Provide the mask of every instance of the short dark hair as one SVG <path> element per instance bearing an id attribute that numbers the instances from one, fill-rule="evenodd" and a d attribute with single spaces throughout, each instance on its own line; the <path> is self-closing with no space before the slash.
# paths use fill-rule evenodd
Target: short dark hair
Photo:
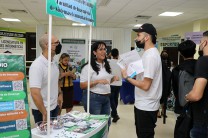
<path id="1" fill-rule="evenodd" d="M 203 36 L 207 36 L 208 38 L 208 31 L 204 31 L 206 32 L 203 32 Z"/>
<path id="2" fill-rule="evenodd" d="M 111 55 L 114 57 L 118 57 L 119 53 L 119 52 L 117 48 L 115 48 L 111 50 Z"/>
<path id="3" fill-rule="evenodd" d="M 191 40 L 187 40 L 179 44 L 178 49 L 178 50 L 181 54 L 183 56 L 186 58 L 188 58 L 193 57 L 196 51 L 195 48 L 196 48 L 196 44 Z"/>

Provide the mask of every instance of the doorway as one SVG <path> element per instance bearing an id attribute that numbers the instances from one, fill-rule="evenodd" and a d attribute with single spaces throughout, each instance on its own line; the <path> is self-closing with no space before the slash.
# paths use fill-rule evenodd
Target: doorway
<path id="1" fill-rule="evenodd" d="M 178 64 L 178 47 L 163 47 L 163 50 L 166 50 L 169 56 L 170 61 L 172 61 L 174 66 L 177 66 Z"/>

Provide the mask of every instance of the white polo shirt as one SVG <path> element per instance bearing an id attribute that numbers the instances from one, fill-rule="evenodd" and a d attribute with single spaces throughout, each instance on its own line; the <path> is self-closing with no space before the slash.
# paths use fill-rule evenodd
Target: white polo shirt
<path id="1" fill-rule="evenodd" d="M 47 109 L 47 97 L 48 79 L 48 74 L 47 76 L 48 70 L 48 60 L 42 55 L 41 55 L 31 64 L 29 72 L 29 82 L 30 88 L 40 88 L 41 90 L 41 95 L 43 99 L 44 105 Z M 58 88 L 59 70 L 57 65 L 54 61 L 52 62 L 51 63 L 51 74 L 50 99 L 50 110 L 51 110 L 55 109 L 57 105 L 58 95 Z M 30 95 L 31 99 L 31 108 L 34 109 L 38 110 L 38 109 L 34 103 L 32 98 Z"/>
<path id="2" fill-rule="evenodd" d="M 100 70 L 98 76 L 97 74 L 92 68 L 90 64 L 90 81 L 101 80 L 101 79 L 105 79 L 109 81 L 109 84 L 98 84 L 93 87 L 90 88 L 90 91 L 94 93 L 101 94 L 109 94 L 110 92 L 110 83 L 111 79 L 113 76 L 113 75 L 108 73 L 103 65 L 99 63 L 96 64 L 100 64 Z M 80 78 L 80 82 L 84 82 L 88 81 L 88 64 L 85 66 L 84 66 L 81 72 Z"/>
<path id="3" fill-rule="evenodd" d="M 155 48 L 151 48 L 144 52 L 144 53 L 142 57 L 142 60 L 144 68 L 144 72 L 138 75 L 137 75 L 136 79 L 139 80 L 143 80 L 144 78 L 144 77 L 153 79 L 149 90 L 147 91 L 145 91 L 137 87 L 135 87 L 135 107 L 138 109 L 148 111 L 155 111 L 159 109 L 160 104 L 160 100 L 162 93 L 162 68 L 160 55 L 157 49 Z"/>
<path id="4" fill-rule="evenodd" d="M 121 69 L 117 63 L 118 60 L 114 59 L 110 59 L 109 61 L 108 59 L 111 69 L 112 73 L 114 76 L 118 76 L 119 78 L 119 80 L 117 81 L 112 82 L 110 85 L 115 86 L 121 86 L 122 84 L 122 80 Z"/>

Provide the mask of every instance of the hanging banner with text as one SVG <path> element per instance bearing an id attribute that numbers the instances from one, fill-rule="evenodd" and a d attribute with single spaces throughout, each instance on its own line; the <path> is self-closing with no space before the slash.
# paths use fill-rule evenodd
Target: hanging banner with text
<path id="1" fill-rule="evenodd" d="M 185 34 L 185 40 L 191 40 L 196 44 L 200 44 L 200 41 L 203 36 L 203 32 L 188 32 L 186 33 Z"/>
<path id="2" fill-rule="evenodd" d="M 69 54 L 70 58 L 70 62 L 69 63 L 72 67 L 73 68 L 77 68 L 75 69 L 79 72 L 81 72 L 81 67 L 85 62 L 85 52 L 87 49 L 86 50 L 85 40 L 81 39 L 63 39 L 61 40 L 62 44 L 62 48 L 60 56 L 62 53 L 66 53 Z"/>
<path id="3" fill-rule="evenodd" d="M 96 26 L 96 0 L 47 0 L 46 3 L 46 13 L 49 14 L 53 15 L 57 17 L 63 18 L 77 22 L 89 25 Z"/>
<path id="4" fill-rule="evenodd" d="M 21 54 L 25 54 L 26 46 L 25 34 L 24 33 L 14 32 L 0 31 L 0 53 L 4 53 Z"/>
<path id="5" fill-rule="evenodd" d="M 27 85 L 25 71 L 25 56 L 21 55 L 13 55 L 1 54 L 0 57 L 0 138 L 27 138 L 31 137 L 31 131 L 29 112 L 28 100 L 27 91 Z"/>
<path id="6" fill-rule="evenodd" d="M 179 43 L 181 43 L 181 37 L 179 36 L 169 36 L 171 37 L 167 37 L 159 38 L 158 41 L 158 46 L 163 47 L 178 47 Z"/>

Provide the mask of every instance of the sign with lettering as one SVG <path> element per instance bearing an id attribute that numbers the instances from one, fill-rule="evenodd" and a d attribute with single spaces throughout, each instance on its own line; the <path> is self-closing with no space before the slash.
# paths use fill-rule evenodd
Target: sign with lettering
<path id="1" fill-rule="evenodd" d="M 158 41 L 158 45 L 161 47 L 178 47 L 179 43 L 181 43 L 181 37 L 179 36 L 169 36 L 171 37 L 167 37 L 159 38 Z"/>
<path id="2" fill-rule="evenodd" d="M 192 40 L 194 43 L 199 44 L 200 44 L 200 41 L 203 36 L 203 32 L 189 32 L 185 33 L 185 40 Z"/>
<path id="3" fill-rule="evenodd" d="M 46 12 L 57 17 L 63 18 L 77 22 L 89 25 L 96 26 L 96 0 L 47 0 L 46 3 Z"/>
<path id="4" fill-rule="evenodd" d="M 13 32 L 4 31 L 0 31 L 0 53 L 4 53 L 21 54 L 25 54 L 26 48 L 25 37 L 25 33 Z M 2 67 L 2 64 L 0 64 L 0 67 Z"/>
<path id="5" fill-rule="evenodd" d="M 62 39 L 62 47 L 63 45 L 61 53 L 65 53 L 69 54 L 70 58 L 70 62 L 68 63 L 73 67 L 71 68 L 76 68 L 76 71 L 81 72 L 81 66 L 85 63 L 86 51 L 87 48 L 86 47 L 85 40 L 83 39 Z"/>
<path id="6" fill-rule="evenodd" d="M 25 71 L 25 56 L 21 55 L 15 55 L 1 54 L 0 57 L 0 138 L 14 138 L 12 137 L 19 138 L 27 138 L 31 137 L 31 130 L 29 114 L 29 110 L 27 94 L 27 85 Z"/>

